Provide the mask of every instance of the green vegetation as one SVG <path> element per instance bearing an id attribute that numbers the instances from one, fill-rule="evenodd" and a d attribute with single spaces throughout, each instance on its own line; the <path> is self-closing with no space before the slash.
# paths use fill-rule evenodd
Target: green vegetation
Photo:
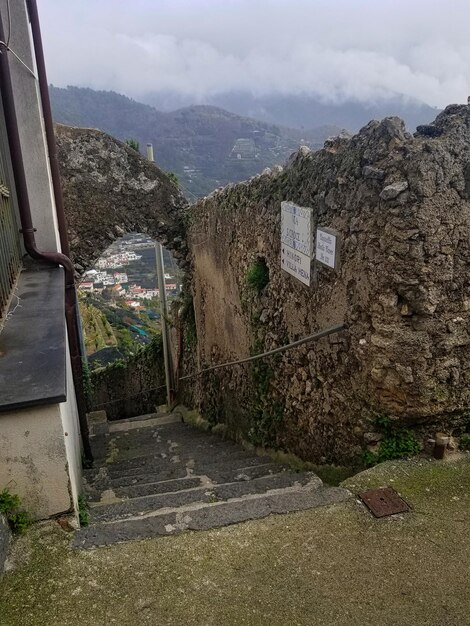
<path id="1" fill-rule="evenodd" d="M 377 453 L 366 451 L 363 456 L 363 464 L 367 467 L 371 467 L 374 465 L 385 461 L 410 457 L 416 455 L 420 451 L 420 447 L 413 432 L 397 424 L 387 416 L 378 416 L 376 419 L 376 426 L 384 435 Z"/>
<path id="2" fill-rule="evenodd" d="M 13 533 L 18 534 L 22 534 L 30 526 L 31 522 L 29 514 L 25 511 L 19 510 L 21 504 L 21 500 L 19 496 L 10 492 L 6 487 L 0 494 L 0 513 L 4 514 Z"/>
<path id="3" fill-rule="evenodd" d="M 277 448 L 277 437 L 278 427 L 282 422 L 284 414 L 284 405 L 280 402 L 276 401 L 270 405 L 264 402 L 264 399 L 258 399 L 255 409 L 252 415 L 252 424 L 248 432 L 249 439 L 252 444 L 264 448 Z"/>
<path id="4" fill-rule="evenodd" d="M 259 295 L 269 282 L 269 269 L 264 258 L 259 257 L 248 270 L 246 277 L 246 283 L 248 287 L 255 290 Z"/>
<path id="5" fill-rule="evenodd" d="M 253 400 L 250 415 L 250 426 L 247 433 L 248 439 L 251 444 L 257 447 L 278 449 L 278 431 L 284 417 L 285 404 L 282 398 L 277 398 L 273 396 L 272 384 L 275 377 L 275 365 L 280 357 L 276 356 L 260 358 L 250 364 L 253 389 L 252 394 Z M 262 354 L 265 350 L 265 339 L 266 327 L 260 320 L 260 311 L 256 309 L 258 302 L 246 299 L 246 313 L 250 318 L 250 323 L 254 340 L 251 350 L 251 356 Z M 251 267 L 247 275 L 247 284 L 259 293 L 269 281 L 269 271 L 263 258 L 258 258 L 256 263 Z"/>
<path id="6" fill-rule="evenodd" d="M 160 334 L 154 336 L 149 344 L 137 346 L 133 353 L 128 355 L 124 358 L 114 360 L 113 362 L 91 372 L 90 383 L 92 390 L 99 385 L 102 378 L 111 375 L 118 370 L 122 370 L 127 368 L 130 362 L 137 360 L 144 366 L 147 364 L 151 365 L 162 362 L 163 356 L 163 350 L 162 337 Z"/>
<path id="7" fill-rule="evenodd" d="M 467 451 L 470 451 L 470 434 L 466 433 L 461 436 L 459 444 L 460 449 Z"/>
<path id="8" fill-rule="evenodd" d="M 251 415 L 251 424 L 248 434 L 249 441 L 254 445 L 266 448 L 277 448 L 277 433 L 284 416 L 284 403 L 272 398 L 271 387 L 275 372 L 270 362 L 263 358 L 252 363 L 252 378 L 254 389 L 253 409 Z M 265 349 L 264 339 L 258 334 L 252 349 L 252 355 L 261 354 Z M 255 326 L 258 322 L 256 315 L 252 315 L 252 322 Z"/>
<path id="9" fill-rule="evenodd" d="M 89 507 L 87 502 L 84 496 L 80 495 L 78 499 L 79 513 L 79 520 L 81 526 L 88 526 L 89 522 Z"/>
<path id="10" fill-rule="evenodd" d="M 110 323 L 107 318 L 106 314 L 97 308 L 90 298 L 81 296 L 79 299 L 80 311 L 85 334 L 85 345 L 88 355 L 106 347 L 116 347 L 118 344 L 118 339 Z"/>
<path id="11" fill-rule="evenodd" d="M 130 138 L 131 139 L 126 139 L 125 142 L 128 146 L 137 152 L 141 153 L 140 152 L 140 145 L 138 141 L 134 139 Z"/>
<path id="12" fill-rule="evenodd" d="M 135 328 L 143 329 L 148 339 L 160 334 L 160 320 L 151 318 L 144 312 L 139 313 L 129 308 L 121 297 L 111 304 L 106 301 L 106 290 L 101 294 L 79 294 L 80 311 L 84 329 L 85 343 L 87 354 L 91 355 L 103 350 L 103 361 L 99 358 L 94 358 L 91 368 L 95 369 L 103 366 L 112 361 L 135 354 L 142 346 L 141 339 Z M 146 302 L 147 309 L 158 311 L 160 306 L 157 298 Z"/>
<path id="13" fill-rule="evenodd" d="M 179 186 L 179 180 L 178 176 L 175 173 L 171 171 L 167 171 L 166 174 L 167 176 L 170 180 L 173 183 L 177 186 Z"/>

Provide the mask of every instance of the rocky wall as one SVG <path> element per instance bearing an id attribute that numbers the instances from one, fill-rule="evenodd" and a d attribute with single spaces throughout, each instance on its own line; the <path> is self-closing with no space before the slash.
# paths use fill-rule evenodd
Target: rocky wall
<path id="1" fill-rule="evenodd" d="M 108 420 L 123 419 L 155 412 L 158 406 L 164 404 L 166 400 L 165 389 L 165 378 L 162 345 L 160 335 L 147 346 L 125 360 L 120 360 L 106 367 L 93 371 L 90 375 L 90 382 L 88 386 L 89 404 L 90 411 L 105 410 Z"/>
<path id="2" fill-rule="evenodd" d="M 193 391 L 203 413 L 214 422 L 220 421 L 258 443 L 283 447 L 311 461 L 345 462 L 359 455 L 374 428 L 376 415 L 387 415 L 426 434 L 437 427 L 456 428 L 470 409 L 470 291 L 468 274 L 470 257 L 470 107 L 453 105 L 440 114 L 432 125 L 420 127 L 413 138 L 397 117 L 371 122 L 354 137 L 331 139 L 319 153 L 301 149 L 284 168 L 268 171 L 251 181 L 221 189 L 192 207 L 188 237 L 197 339 L 196 359 L 198 368 L 238 358 L 288 343 L 334 324 L 345 323 L 348 330 L 258 363 L 219 370 L 198 378 Z M 337 272 L 318 266 L 310 288 L 280 270 L 280 206 L 283 199 L 313 209 L 315 226 L 333 227 L 341 237 L 340 263 Z"/>
<path id="3" fill-rule="evenodd" d="M 169 249 L 183 266 L 186 255 L 186 243 L 184 237 L 185 215 L 187 202 L 177 185 L 161 170 L 132 148 L 99 130 L 69 127 L 57 124 L 55 129 L 64 201 L 72 258 L 79 273 L 92 268 L 99 257 L 117 238 L 127 233 L 136 232 L 145 233 Z"/>

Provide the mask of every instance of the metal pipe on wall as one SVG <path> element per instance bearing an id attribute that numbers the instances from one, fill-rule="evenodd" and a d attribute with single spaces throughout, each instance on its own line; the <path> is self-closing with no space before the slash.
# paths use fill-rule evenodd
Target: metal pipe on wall
<path id="1" fill-rule="evenodd" d="M 53 124 L 52 114 L 44 55 L 38 10 L 36 0 L 26 0 L 26 4 L 29 12 L 39 86 L 43 114 L 50 167 L 58 224 L 61 249 L 62 253 L 70 258 L 70 251 L 67 233 L 67 226 L 64 208 L 61 183 L 60 172 L 58 163 L 57 148 Z"/>

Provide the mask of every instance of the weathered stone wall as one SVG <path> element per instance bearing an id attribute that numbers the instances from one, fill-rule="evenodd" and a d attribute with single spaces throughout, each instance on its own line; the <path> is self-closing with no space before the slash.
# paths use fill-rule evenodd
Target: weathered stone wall
<path id="1" fill-rule="evenodd" d="M 55 125 L 56 136 L 69 238 L 73 259 L 79 272 L 90 269 L 108 246 L 125 233 L 136 232 L 145 233 L 172 251 L 173 255 L 184 263 L 186 248 L 184 237 L 184 217 L 188 203 L 178 188 L 167 175 L 129 146 L 98 130 Z"/>
<path id="2" fill-rule="evenodd" d="M 151 344 L 140 350 L 134 355 L 122 361 L 118 361 L 106 367 L 92 372 L 90 376 L 90 410 L 106 410 L 108 420 L 123 419 L 155 412 L 157 407 L 166 402 L 165 387 L 165 377 L 161 339 L 159 335 L 152 340 Z"/>
<path id="3" fill-rule="evenodd" d="M 470 257 L 470 106 L 449 106 L 432 125 L 419 128 L 415 138 L 408 134 L 399 118 L 370 123 L 353 138 L 332 140 L 316 154 L 302 149 L 283 171 L 269 172 L 253 180 L 217 192 L 192 207 L 188 240 L 192 266 L 192 285 L 198 341 L 196 362 L 202 367 L 279 346 L 336 323 L 346 322 L 348 331 L 286 353 L 263 364 L 231 368 L 214 372 L 199 379 L 194 391 L 202 410 L 213 421 L 223 421 L 256 440 L 285 447 L 305 458 L 317 461 L 345 461 L 360 453 L 376 414 L 386 414 L 430 433 L 436 426 L 457 424 L 470 406 L 470 378 L 469 353 L 470 291 L 468 274 Z M 320 267 L 312 285 L 308 288 L 280 270 L 280 204 L 283 199 L 314 209 L 316 225 L 334 228 L 342 236 L 340 266 L 337 273 Z M 264 259 L 269 270 L 269 283 L 259 294 L 247 285 L 246 275 L 258 258 Z"/>
<path id="4" fill-rule="evenodd" d="M 72 258 L 79 273 L 92 268 L 99 257 L 110 244 L 125 233 L 136 232 L 145 233 L 169 249 L 183 269 L 187 264 L 187 249 L 185 235 L 188 203 L 175 183 L 154 164 L 148 161 L 132 148 L 99 130 L 78 128 L 56 125 L 55 128 L 69 238 Z M 159 340 L 155 340 L 148 348 L 125 360 L 91 374 L 90 410 L 106 409 L 109 419 L 126 418 L 155 411 L 156 406 L 165 402 L 165 383 L 163 359 Z"/>

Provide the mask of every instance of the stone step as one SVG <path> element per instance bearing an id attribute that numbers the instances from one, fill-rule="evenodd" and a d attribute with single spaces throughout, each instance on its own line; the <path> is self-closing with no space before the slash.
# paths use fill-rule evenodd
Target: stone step
<path id="1" fill-rule="evenodd" d="M 112 453 L 112 458 L 116 461 L 163 455 L 176 454 L 188 456 L 190 454 L 200 454 L 204 452 L 217 454 L 221 452 L 230 452 L 240 450 L 240 446 L 232 442 L 227 442 L 223 440 L 211 439 L 207 439 L 203 437 L 191 436 L 190 432 L 177 438 L 155 437 L 158 433 L 158 430 L 149 430 L 155 435 L 141 439 L 122 437 L 113 437 L 107 442 L 108 454 Z M 129 453 L 135 455 L 130 458 Z"/>
<path id="2" fill-rule="evenodd" d="M 227 448 L 215 448 L 211 446 L 204 446 L 190 450 L 184 450 L 180 447 L 175 448 L 161 452 L 157 447 L 153 453 L 143 455 L 133 456 L 132 448 L 126 451 L 126 458 L 123 458 L 117 453 L 111 462 L 106 465 L 114 471 L 119 472 L 153 466 L 157 467 L 166 465 L 168 462 L 179 463 L 186 463 L 191 460 L 195 463 L 205 463 L 209 460 L 212 464 L 222 459 L 230 460 L 253 458 L 262 458 L 239 447 Z"/>
<path id="3" fill-rule="evenodd" d="M 159 458 L 147 457 L 143 459 L 125 461 L 107 464 L 98 469 L 85 472 L 85 479 L 91 485 L 98 482 L 103 475 L 112 480 L 124 480 L 131 484 L 134 478 L 141 482 L 138 477 L 152 475 L 156 476 L 154 482 L 175 478 L 183 478 L 189 475 L 206 475 L 215 482 L 220 482 L 218 476 L 221 474 L 228 475 L 240 469 L 271 463 L 270 457 L 254 456 L 241 449 L 226 454 L 206 455 L 200 455 L 181 459 L 178 454 L 176 458 Z"/>
<path id="4" fill-rule="evenodd" d="M 273 494 L 261 494 L 247 495 L 220 503 L 198 503 L 181 506 L 174 510 L 164 509 L 160 512 L 153 512 L 145 516 L 112 522 L 102 522 L 83 528 L 76 533 L 73 542 L 74 548 L 92 548 L 161 535 L 166 536 L 190 530 L 205 530 L 265 517 L 271 514 L 280 514 L 333 504 L 352 497 L 349 491 L 339 488 L 288 488 Z"/>
<path id="5" fill-rule="evenodd" d="M 173 478 L 156 481 L 155 475 L 150 475 L 141 477 L 144 482 L 139 483 L 135 481 L 128 485 L 121 486 L 120 481 L 112 480 L 104 480 L 97 484 L 91 485 L 84 483 L 84 492 L 90 504 L 99 503 L 105 498 L 107 494 L 114 499 L 125 499 L 136 498 L 150 495 L 163 494 L 186 489 L 190 489 L 203 486 L 206 482 L 200 477 L 188 477 L 172 479 Z"/>
<path id="6" fill-rule="evenodd" d="M 236 498 L 250 494 L 266 493 L 273 490 L 296 486 L 299 487 L 308 484 L 310 489 L 321 487 L 321 480 L 313 475 L 305 474 L 297 474 L 293 472 L 282 472 L 277 474 L 242 482 L 219 485 L 202 485 L 192 488 L 181 488 L 176 491 L 132 498 L 109 504 L 98 504 L 91 507 L 90 512 L 90 519 L 92 523 L 107 522 L 139 515 L 144 515 L 159 509 L 175 508 L 198 502 L 203 503 L 208 503 Z"/>
<path id="7" fill-rule="evenodd" d="M 109 442 L 108 447 L 113 448 L 119 453 L 130 448 L 134 449 L 137 454 L 142 455 L 148 454 L 148 451 L 155 450 L 156 453 L 166 452 L 170 449 L 178 449 L 186 451 L 203 448 L 224 449 L 230 450 L 240 448 L 237 444 L 198 431 L 194 432 L 188 431 L 186 426 L 182 425 L 178 425 L 180 430 L 170 434 L 162 432 L 160 428 L 141 430 L 128 433 L 123 432 L 119 434 L 109 435 Z"/>
<path id="8" fill-rule="evenodd" d="M 214 436 L 192 430 L 187 431 L 187 426 L 181 424 L 176 431 L 171 432 L 171 436 L 161 435 L 160 429 L 141 430 L 129 433 L 120 433 L 116 435 L 108 435 L 95 438 L 99 444 L 99 454 L 94 450 L 96 459 L 95 469 L 85 471 L 86 476 L 92 475 L 105 461 L 106 457 L 113 466 L 120 462 L 129 462 L 129 465 L 139 465 L 149 459 L 168 458 L 168 456 L 177 456 L 181 458 L 214 456 L 221 454 L 237 454 L 243 449 L 233 442 L 222 440 Z"/>
<path id="9" fill-rule="evenodd" d="M 85 487 L 90 507 L 91 526 L 79 530 L 74 541 L 74 546 L 88 548 L 159 535 L 169 535 L 189 529 L 202 530 L 267 516 L 271 513 L 284 513 L 333 503 L 349 497 L 349 493 L 341 489 L 324 487 L 320 479 L 310 472 L 297 473 L 265 456 L 258 456 L 235 443 L 196 429 L 182 422 L 179 415 L 154 414 L 103 425 L 99 423 L 100 430 L 91 438 L 95 449 L 95 468 L 84 471 Z"/>
<path id="10" fill-rule="evenodd" d="M 134 476 L 129 476 L 113 479 L 103 476 L 90 483 L 85 483 L 86 492 L 90 494 L 94 500 L 99 499 L 100 492 L 111 488 L 118 497 L 136 497 L 142 495 L 150 495 L 157 492 L 152 491 L 152 485 L 158 485 L 161 489 L 165 485 L 173 482 L 195 480 L 201 484 L 202 479 L 207 480 L 207 476 L 190 476 L 185 468 L 172 468 L 166 471 L 162 471 L 157 474 L 153 473 Z M 211 481 L 217 483 L 225 483 L 245 481 L 275 473 L 288 468 L 271 462 L 248 467 L 223 468 L 218 472 L 211 472 Z M 137 487 L 141 487 L 141 493 L 133 492 Z M 174 476 L 179 472 L 180 476 Z"/>
<path id="11" fill-rule="evenodd" d="M 182 488 L 189 488 L 204 485 L 207 481 L 207 476 L 199 476 L 158 481 L 154 474 L 138 476 L 138 481 L 133 477 L 130 483 L 119 479 L 115 480 L 110 480 L 107 488 L 112 489 L 116 496 L 120 498 L 131 498 L 178 490 L 180 487 L 173 487 L 173 484 L 181 485 Z M 219 473 L 219 483 L 244 482 L 254 479 L 272 475 L 289 468 L 275 463 L 266 463 L 260 465 L 247 468 L 239 468 L 235 471 Z"/>
<path id="12" fill-rule="evenodd" d="M 108 423 L 109 432 L 114 433 L 123 431 L 128 432 L 139 429 L 152 428 L 177 423 L 182 423 L 182 414 L 174 413 L 160 415 L 154 414 L 150 414 L 122 420 L 115 420 Z"/>

